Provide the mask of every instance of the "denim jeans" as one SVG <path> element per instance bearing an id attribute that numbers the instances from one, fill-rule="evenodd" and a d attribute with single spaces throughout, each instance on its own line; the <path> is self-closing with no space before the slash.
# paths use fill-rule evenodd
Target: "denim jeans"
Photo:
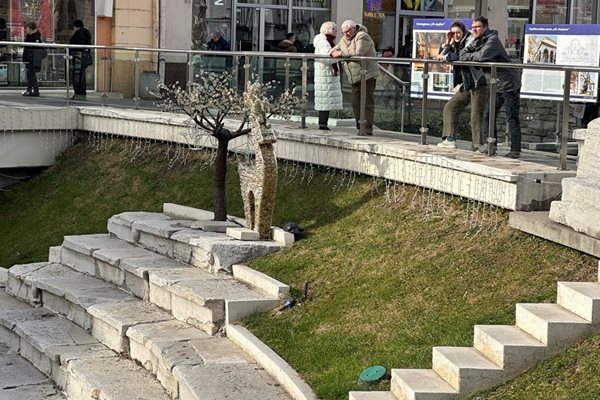
<path id="1" fill-rule="evenodd" d="M 455 132 L 459 114 L 470 104 L 471 108 L 471 124 L 472 150 L 477 150 L 481 144 L 481 137 L 483 130 L 484 111 L 489 97 L 489 91 L 487 86 L 483 85 L 471 90 L 459 92 L 455 93 L 451 99 L 445 104 L 443 112 L 443 136 L 456 136 Z"/>
<path id="2" fill-rule="evenodd" d="M 505 107 L 506 119 L 511 142 L 510 151 L 517 152 L 521 152 L 521 135 L 522 137 L 520 122 L 520 90 L 505 92 L 496 94 L 495 114 L 496 118 L 503 105 Z M 484 137 L 489 136 L 489 103 L 485 111 Z M 494 133 L 493 137 L 497 139 L 496 121 L 494 121 Z"/>

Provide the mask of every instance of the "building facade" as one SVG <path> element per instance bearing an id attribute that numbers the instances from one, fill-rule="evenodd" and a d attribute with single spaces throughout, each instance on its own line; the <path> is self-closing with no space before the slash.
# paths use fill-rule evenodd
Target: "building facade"
<path id="1" fill-rule="evenodd" d="M 24 39 L 24 24 L 29 21 L 37 21 L 42 34 L 48 42 L 67 43 L 72 32 L 71 25 L 75 19 L 81 19 L 93 35 L 95 44 L 148 48 L 191 49 L 205 49 L 211 32 L 218 31 L 230 44 L 232 49 L 246 51 L 273 51 L 288 32 L 295 32 L 300 51 L 311 52 L 313 39 L 323 21 L 332 20 L 340 23 L 346 19 L 352 19 L 367 26 L 379 50 L 392 47 L 397 51 L 405 42 L 414 18 L 466 18 L 484 14 L 490 19 L 492 27 L 498 30 L 509 52 L 516 60 L 520 59 L 523 43 L 524 25 L 528 23 L 564 24 L 569 23 L 585 24 L 598 23 L 600 8 L 595 0 L 146 0 L 0 0 L 0 39 L 18 41 Z M 106 51 L 97 53 L 95 66 L 87 70 L 97 90 L 132 92 L 134 83 L 133 64 L 134 55 L 128 52 Z M 170 80 L 181 79 L 187 64 L 185 55 L 170 53 L 158 55 L 149 52 L 137 54 L 143 71 L 160 71 Z M 0 49 L 0 87 L 22 86 L 24 69 L 15 50 Z M 40 78 L 43 86 L 63 86 L 65 77 L 63 54 L 50 55 L 45 62 Z"/>

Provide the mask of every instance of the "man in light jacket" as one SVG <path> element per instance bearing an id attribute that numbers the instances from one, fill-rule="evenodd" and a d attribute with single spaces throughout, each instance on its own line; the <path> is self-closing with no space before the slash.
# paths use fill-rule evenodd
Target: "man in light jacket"
<path id="1" fill-rule="evenodd" d="M 366 27 L 362 26 L 351 20 L 346 20 L 341 25 L 343 37 L 337 45 L 332 50 L 330 54 L 334 58 L 358 56 L 363 56 L 376 57 L 376 51 L 374 43 L 367 31 Z M 376 61 L 366 61 L 366 90 L 365 123 L 364 127 L 366 135 L 372 135 L 373 131 L 374 111 L 374 94 L 376 83 L 376 78 L 380 75 Z M 345 61 L 344 68 L 352 88 L 352 102 L 353 114 L 355 118 L 358 130 L 360 128 L 360 110 L 361 88 L 361 77 L 360 72 L 362 68 L 361 62 L 353 61 Z"/>

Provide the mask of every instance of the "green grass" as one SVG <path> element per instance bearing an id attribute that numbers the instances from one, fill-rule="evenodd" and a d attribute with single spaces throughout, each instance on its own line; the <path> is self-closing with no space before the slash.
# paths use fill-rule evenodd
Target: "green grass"
<path id="1" fill-rule="evenodd" d="M 311 172 L 298 165 L 281 165 L 274 225 L 292 221 L 306 229 L 305 238 L 284 251 L 253 262 L 252 266 L 290 285 L 298 299 L 304 282 L 309 282 L 309 298 L 288 311 L 260 314 L 245 321 L 246 326 L 287 360 L 303 376 L 321 399 L 346 399 L 348 390 L 387 389 L 387 381 L 369 388 L 356 382 L 361 369 L 377 363 L 388 368 L 430 368 L 432 345 L 471 346 L 473 324 L 514 324 L 514 305 L 518 302 L 554 301 L 557 280 L 595 280 L 595 259 L 509 228 L 506 213 L 488 207 L 475 213 L 470 203 L 398 185 L 399 201 L 393 204 L 385 201 L 383 183 L 369 178 L 352 179 L 343 173 Z M 164 201 L 211 209 L 211 170 L 204 165 L 202 154 L 189 153 L 185 164 L 177 163 L 171 168 L 165 154 L 168 147 L 153 145 L 134 161 L 132 145 L 116 142 L 110 150 L 95 151 L 88 144 L 79 144 L 68 150 L 55 167 L 0 194 L 0 266 L 46 260 L 49 246 L 61 244 L 62 235 L 105 232 L 108 217 L 126 210 L 158 211 Z M 493 392 L 483 394 L 485 398 L 560 398 L 565 393 L 589 393 L 598 388 L 597 337 L 588 341 Z M 230 214 L 243 215 L 235 167 L 231 167 L 228 192 Z M 526 396 L 526 392 L 545 395 Z"/>

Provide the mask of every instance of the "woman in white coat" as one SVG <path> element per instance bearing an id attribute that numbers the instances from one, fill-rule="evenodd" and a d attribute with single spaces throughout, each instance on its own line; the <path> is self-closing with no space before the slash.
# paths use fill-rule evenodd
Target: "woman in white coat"
<path id="1" fill-rule="evenodd" d="M 340 65 L 336 59 L 316 58 L 314 66 L 314 107 L 319 116 L 319 129 L 325 130 L 329 130 L 328 125 L 329 114 L 331 110 L 341 110 L 343 106 L 340 79 Z M 315 49 L 314 53 L 318 55 L 328 55 L 334 46 L 334 40 L 337 35 L 337 28 L 334 22 L 329 21 L 322 24 L 320 29 L 320 33 L 314 37 L 313 44 Z"/>

